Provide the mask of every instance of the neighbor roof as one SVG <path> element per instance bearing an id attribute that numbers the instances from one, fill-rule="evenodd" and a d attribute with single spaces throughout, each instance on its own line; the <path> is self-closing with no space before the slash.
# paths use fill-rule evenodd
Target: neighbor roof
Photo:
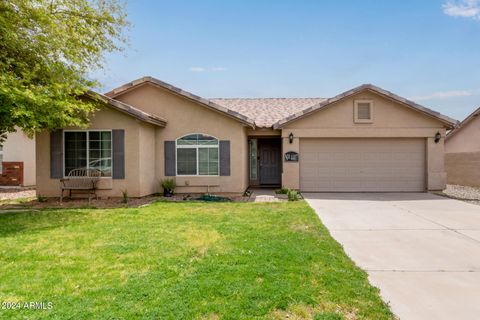
<path id="1" fill-rule="evenodd" d="M 332 98 L 326 99 L 319 103 L 276 122 L 273 126 L 274 130 L 282 127 L 288 123 L 308 115 L 316 111 L 327 107 L 334 103 L 363 91 L 368 90 L 395 101 L 404 105 L 412 109 L 443 122 L 448 128 L 454 128 L 458 121 L 427 108 L 405 98 L 399 96 L 393 93 L 378 87 L 371 84 L 364 84 L 362 85 L 340 94 Z"/>
<path id="2" fill-rule="evenodd" d="M 306 109 L 327 99 L 323 98 L 216 98 L 209 100 L 228 109 L 233 110 L 254 120 L 257 127 L 265 128 L 269 128 L 273 126 L 273 124 L 287 117 Z"/>
<path id="3" fill-rule="evenodd" d="M 111 98 L 114 98 L 141 85 L 148 83 L 165 89 L 173 93 L 194 101 L 212 110 L 222 113 L 227 116 L 235 119 L 243 123 L 252 127 L 256 127 L 254 121 L 246 116 L 235 111 L 230 109 L 228 109 L 204 98 L 198 96 L 155 78 L 148 76 L 146 76 L 123 85 L 106 93 L 105 95 Z"/>
<path id="4" fill-rule="evenodd" d="M 167 122 L 166 120 L 158 116 L 147 113 L 132 106 L 120 101 L 114 99 L 93 91 L 89 91 L 87 94 L 89 97 L 103 102 L 109 107 L 121 112 L 129 115 L 139 120 L 161 127 L 165 127 Z"/>
<path id="5" fill-rule="evenodd" d="M 447 134 L 446 139 L 450 138 L 450 137 L 459 132 L 464 128 L 466 124 L 467 124 L 479 116 L 480 116 L 480 107 L 479 107 L 462 121 L 452 130 Z"/>

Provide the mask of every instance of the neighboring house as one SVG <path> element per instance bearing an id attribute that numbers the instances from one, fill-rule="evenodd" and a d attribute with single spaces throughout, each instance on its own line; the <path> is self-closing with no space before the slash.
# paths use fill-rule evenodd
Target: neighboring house
<path id="1" fill-rule="evenodd" d="M 8 133 L 6 140 L 0 148 L 0 186 L 34 186 L 36 176 L 35 169 L 36 165 L 35 160 L 35 138 L 30 138 L 20 130 L 17 131 L 12 133 Z"/>
<path id="2" fill-rule="evenodd" d="M 449 184 L 455 184 L 460 185 L 480 187 L 480 107 L 464 120 L 456 128 L 449 132 L 446 138 L 445 147 L 446 152 L 445 157 L 447 175 Z"/>
<path id="3" fill-rule="evenodd" d="M 46 132 L 37 135 L 37 193 L 46 196 L 59 196 L 59 182 L 72 168 L 96 167 L 105 173 L 99 184 L 99 194 L 105 196 L 120 196 L 122 190 L 127 190 L 130 196 L 143 196 L 160 191 L 159 181 L 166 178 L 175 179 L 179 193 L 213 192 L 218 193 L 242 193 L 250 186 L 282 186 L 308 191 L 339 192 L 442 190 L 446 184 L 446 174 L 444 168 L 444 139 L 446 130 L 454 127 L 454 120 L 372 85 L 363 85 L 329 99 L 204 99 L 151 77 L 144 77 L 113 90 L 101 98 L 108 104 L 92 116 L 89 129 L 67 128 L 50 133 Z"/>

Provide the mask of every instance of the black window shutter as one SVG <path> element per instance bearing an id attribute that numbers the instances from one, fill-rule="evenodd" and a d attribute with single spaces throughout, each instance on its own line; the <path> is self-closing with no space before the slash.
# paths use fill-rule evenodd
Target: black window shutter
<path id="1" fill-rule="evenodd" d="M 125 179 L 125 130 L 121 129 L 112 130 L 112 142 L 113 162 L 112 179 Z"/>
<path id="2" fill-rule="evenodd" d="M 220 141 L 219 149 L 220 155 L 220 176 L 230 176 L 230 141 L 226 140 L 221 140 L 223 141 Z"/>
<path id="3" fill-rule="evenodd" d="M 59 179 L 63 178 L 63 173 L 64 175 L 63 168 L 63 130 L 57 130 L 50 132 L 50 177 L 53 179 Z"/>
<path id="4" fill-rule="evenodd" d="M 164 152 L 165 162 L 165 176 L 176 176 L 176 149 L 175 151 L 176 146 L 175 141 L 164 141 Z"/>

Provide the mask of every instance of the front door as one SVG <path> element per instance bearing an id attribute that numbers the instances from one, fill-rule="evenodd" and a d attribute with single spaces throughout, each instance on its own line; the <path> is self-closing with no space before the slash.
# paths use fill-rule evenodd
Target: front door
<path id="1" fill-rule="evenodd" d="M 259 169 L 260 185 L 281 185 L 281 139 L 259 139 L 258 145 L 259 153 Z"/>

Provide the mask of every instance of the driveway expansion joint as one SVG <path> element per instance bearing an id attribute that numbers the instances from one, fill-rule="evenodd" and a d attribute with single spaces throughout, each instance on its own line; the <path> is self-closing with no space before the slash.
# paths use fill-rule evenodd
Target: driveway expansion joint
<path id="1" fill-rule="evenodd" d="M 448 230 L 458 234 L 466 238 L 471 241 L 478 243 L 480 243 L 480 240 L 478 240 L 463 233 L 459 232 L 459 230 L 457 229 L 452 228 L 427 218 L 423 216 L 411 211 L 411 210 L 404 208 L 398 205 L 393 204 L 393 206 L 399 209 L 407 212 L 420 218 L 442 227 Z"/>
<path id="2" fill-rule="evenodd" d="M 350 258 L 361 268 L 367 272 L 369 281 L 378 288 L 384 301 L 388 303 L 396 316 L 401 319 L 419 320 L 430 319 L 440 320 L 461 319 L 479 319 L 480 307 L 478 300 L 480 293 L 480 208 L 464 202 L 424 193 L 344 194 L 325 194 L 305 193 L 304 197 L 316 212 L 319 217 Z"/>

